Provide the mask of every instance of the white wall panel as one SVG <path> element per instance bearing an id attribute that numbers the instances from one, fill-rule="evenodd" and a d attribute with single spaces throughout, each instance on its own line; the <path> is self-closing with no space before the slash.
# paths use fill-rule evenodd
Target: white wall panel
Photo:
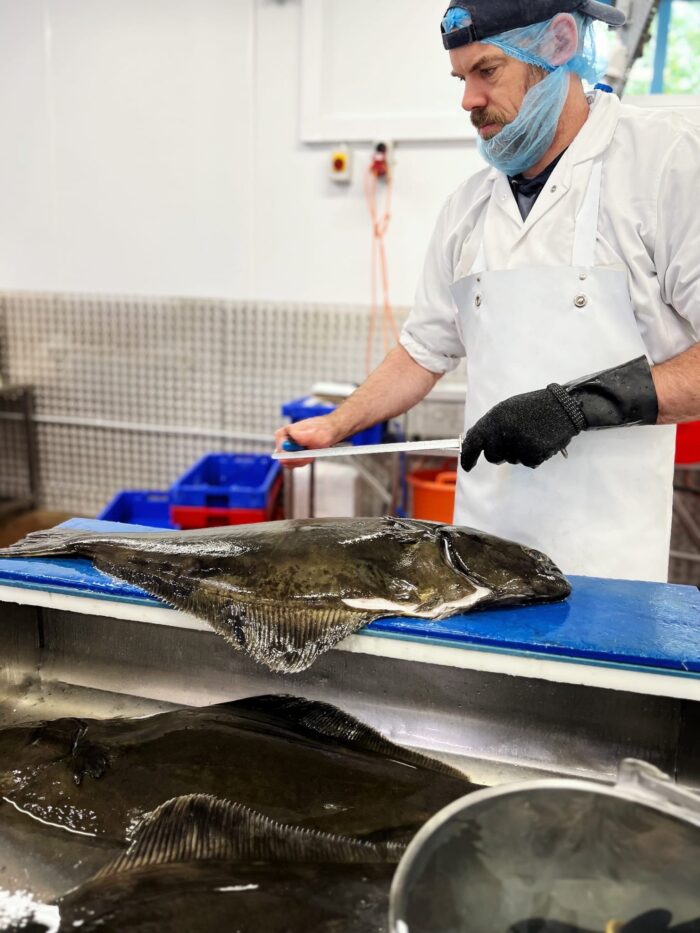
<path id="1" fill-rule="evenodd" d="M 79 278 L 81 288 L 106 290 L 127 288 L 139 292 L 224 291 L 247 288 L 248 241 L 231 218 L 247 218 L 249 210 L 250 127 L 252 108 L 249 87 L 252 70 L 252 0 L 119 0 L 51 0 L 52 42 L 51 68 L 52 104 L 56 127 L 56 199 L 60 226 L 57 232 L 58 288 Z"/>
<path id="2" fill-rule="evenodd" d="M 256 177 L 254 297 L 279 300 L 342 301 L 367 304 L 370 299 L 370 222 L 362 186 L 362 175 L 370 156 L 370 147 L 362 143 L 354 147 L 353 183 L 349 187 L 335 185 L 328 177 L 329 146 L 305 145 L 299 139 L 299 98 L 298 77 L 303 63 L 299 41 L 301 1 L 259 0 L 258 11 Z M 471 141 L 456 143 L 408 143 L 397 146 L 392 217 L 387 239 L 392 297 L 397 304 L 410 305 L 425 252 L 438 213 L 446 197 L 472 173 L 484 167 Z M 444 80 L 459 113 L 460 88 L 447 70 Z M 358 70 L 364 66 L 365 48 L 350 46 L 358 60 Z M 416 74 L 421 75 L 422 63 L 417 61 L 412 66 Z M 443 55 L 437 33 L 438 53 Z M 466 113 L 459 118 L 468 124 Z"/>
<path id="3" fill-rule="evenodd" d="M 463 139 L 476 136 L 470 122 L 461 119 L 452 93 L 456 84 L 447 80 L 450 70 L 449 60 L 440 43 L 439 5 L 422 0 L 302 0 L 302 138 L 306 141 L 327 141 L 339 138 L 370 141 L 385 134 L 394 139 L 409 140 Z"/>
<path id="4" fill-rule="evenodd" d="M 18 112 L 43 115 L 42 134 L 31 125 L 28 116 L 4 122 L 18 151 L 48 165 L 51 193 L 35 193 L 23 206 L 22 215 L 32 218 L 42 233 L 19 265 L 5 276 L 3 284 L 32 287 L 213 293 L 244 291 L 248 288 L 251 137 L 252 102 L 251 97 L 253 0 L 58 0 L 12 2 L 4 0 L 0 32 L 4 42 L 15 44 L 22 29 L 34 58 L 4 65 L 3 95 L 14 94 Z M 17 171 L 9 170 L 0 181 L 0 187 L 15 188 Z M 31 24 L 12 12 L 26 5 L 34 14 Z M 53 224 L 47 224 L 46 205 L 50 205 Z M 37 51 L 45 39 L 44 58 Z"/>
<path id="5" fill-rule="evenodd" d="M 301 0 L 0 0 L 0 121 L 5 141 L 0 151 L 0 288 L 268 299 L 291 301 L 369 303 L 370 223 L 362 189 L 362 174 L 370 156 L 367 144 L 356 148 L 353 184 L 337 188 L 328 180 L 328 145 L 306 145 L 300 140 Z M 428 239 L 445 196 L 481 165 L 471 141 L 446 143 L 408 143 L 397 146 L 393 212 L 387 243 L 393 300 L 400 305 L 410 304 Z M 425 104 L 424 70 L 437 68 L 461 126 L 468 118 L 459 111 L 459 88 L 448 72 L 437 28 L 433 23 L 428 64 L 412 56 L 411 69 L 418 89 L 406 88 L 407 107 L 414 98 Z M 368 66 L 361 32 L 349 34 L 341 59 L 378 78 L 385 66 L 377 61 Z M 404 91 L 393 86 L 393 106 L 401 109 Z M 437 22 L 443 7 L 434 7 Z"/>
<path id="6" fill-rule="evenodd" d="M 52 198 L 51 179 L 51 130 L 47 102 L 47 88 L 46 33 L 43 0 L 0 0 L 0 177 L 0 279 L 3 283 L 35 281 L 38 288 L 48 284 L 47 258 L 51 251 Z"/>

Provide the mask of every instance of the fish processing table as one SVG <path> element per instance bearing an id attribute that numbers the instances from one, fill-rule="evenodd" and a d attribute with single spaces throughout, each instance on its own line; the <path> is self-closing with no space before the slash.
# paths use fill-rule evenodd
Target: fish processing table
<path id="1" fill-rule="evenodd" d="M 380 619 L 341 643 L 306 672 L 287 676 L 266 671 L 226 645 L 205 623 L 185 613 L 167 608 L 139 589 L 101 574 L 85 559 L 0 559 L 0 632 L 12 646 L 20 643 L 14 683 L 34 665 L 44 679 L 169 702 L 200 704 L 261 692 L 292 692 L 332 701 L 388 730 L 395 740 L 441 753 L 448 759 L 487 754 L 492 761 L 527 762 L 529 768 L 579 773 L 612 773 L 621 755 L 644 757 L 668 770 L 679 770 L 679 754 L 695 758 L 680 736 L 700 722 L 700 592 L 695 587 L 572 577 L 572 596 L 563 603 L 479 611 L 440 621 L 399 618 Z M 75 518 L 63 526 L 80 530 L 151 531 L 157 530 Z"/>

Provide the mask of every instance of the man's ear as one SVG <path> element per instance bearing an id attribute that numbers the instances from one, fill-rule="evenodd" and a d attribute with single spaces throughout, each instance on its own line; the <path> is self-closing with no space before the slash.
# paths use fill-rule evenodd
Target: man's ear
<path id="1" fill-rule="evenodd" d="M 577 54 L 579 42 L 578 26 L 573 16 L 567 13 L 560 13 L 553 18 L 550 28 L 547 53 L 544 57 L 554 66 L 564 65 L 572 59 Z"/>

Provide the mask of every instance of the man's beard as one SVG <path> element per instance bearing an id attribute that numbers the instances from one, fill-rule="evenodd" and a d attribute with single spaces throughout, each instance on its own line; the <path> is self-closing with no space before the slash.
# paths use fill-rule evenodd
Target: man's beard
<path id="1" fill-rule="evenodd" d="M 511 117 L 502 112 L 491 110 L 484 108 L 479 108 L 471 111 L 470 119 L 473 125 L 477 130 L 487 125 L 494 124 L 499 128 L 491 134 L 491 137 L 501 130 L 502 127 L 512 122 L 516 118 L 517 113 Z M 523 95 L 523 98 L 532 87 L 546 77 L 547 72 L 537 66 L 529 65 L 528 67 Z"/>

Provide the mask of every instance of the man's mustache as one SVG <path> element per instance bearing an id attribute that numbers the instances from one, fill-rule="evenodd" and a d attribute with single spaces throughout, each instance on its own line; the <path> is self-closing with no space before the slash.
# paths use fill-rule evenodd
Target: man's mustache
<path id="1" fill-rule="evenodd" d="M 505 126 L 509 122 L 503 114 L 482 109 L 472 111 L 470 116 L 473 126 L 478 129 L 489 124 L 496 124 L 501 126 Z"/>

